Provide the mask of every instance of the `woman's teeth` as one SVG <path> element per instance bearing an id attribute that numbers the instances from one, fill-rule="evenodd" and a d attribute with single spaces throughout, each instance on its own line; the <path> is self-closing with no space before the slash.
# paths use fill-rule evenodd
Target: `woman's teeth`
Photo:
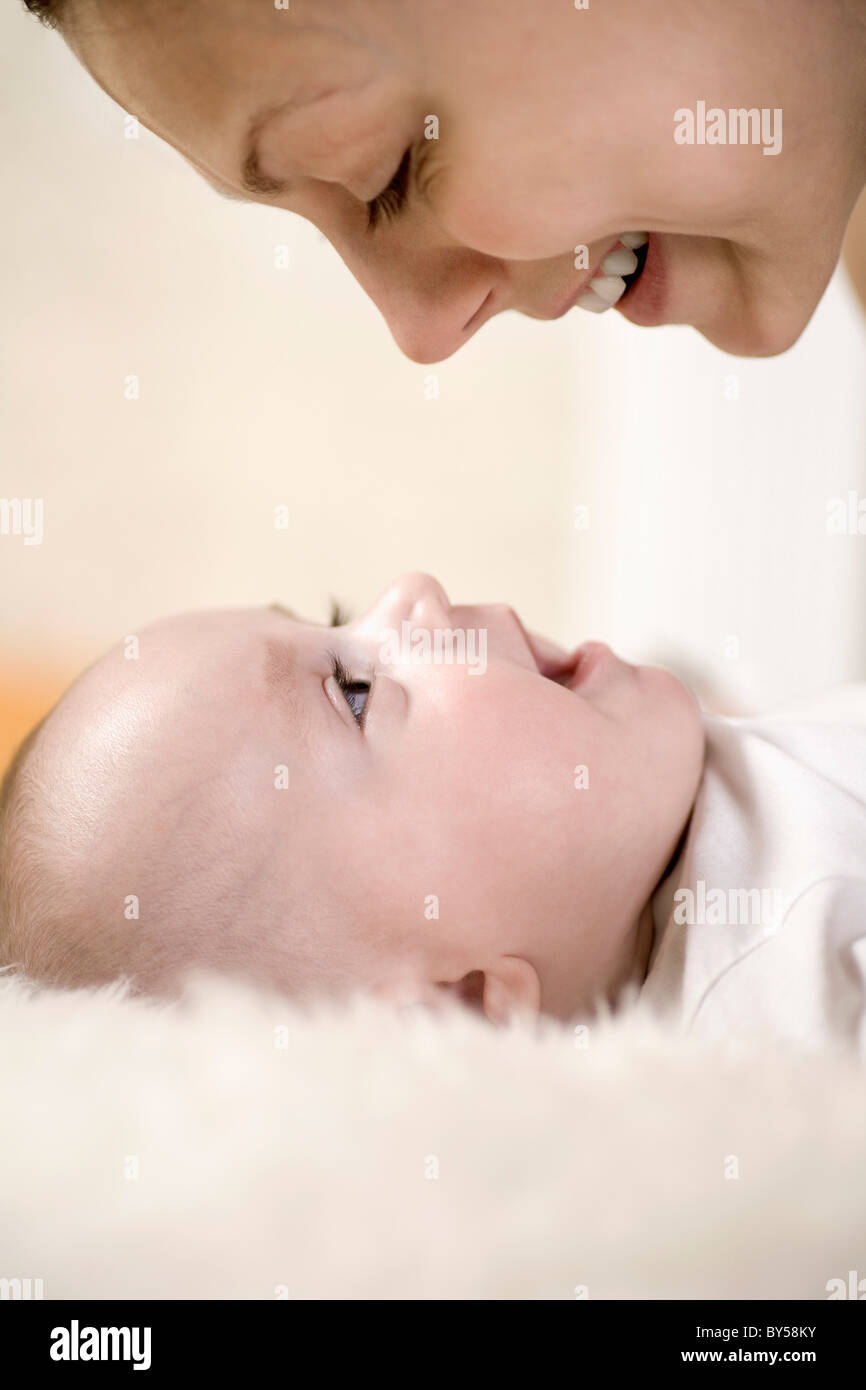
<path id="1" fill-rule="evenodd" d="M 644 232 L 627 232 L 622 234 L 618 242 L 606 256 L 587 287 L 576 302 L 576 306 L 595 313 L 601 313 L 616 304 L 628 288 L 627 279 L 634 280 L 643 268 L 648 240 L 648 234 Z"/>

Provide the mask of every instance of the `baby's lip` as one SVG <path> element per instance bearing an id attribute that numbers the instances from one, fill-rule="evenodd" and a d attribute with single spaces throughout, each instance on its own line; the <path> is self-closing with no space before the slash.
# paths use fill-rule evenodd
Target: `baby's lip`
<path id="1" fill-rule="evenodd" d="M 585 642 L 569 653 L 550 640 L 527 630 L 518 618 L 518 623 L 538 672 L 544 677 L 573 691 L 584 685 L 600 665 L 608 659 L 616 660 L 611 648 L 604 642 L 594 640 Z"/>
<path id="2" fill-rule="evenodd" d="M 606 658 L 612 658 L 613 654 L 610 648 L 606 643 L 598 641 L 588 641 L 578 648 L 574 655 L 576 659 L 571 673 L 566 683 L 571 690 L 575 690 L 586 682 L 599 665 Z"/>
<path id="3" fill-rule="evenodd" d="M 566 656 L 551 644 L 528 634 L 532 653 L 540 674 L 570 690 L 575 690 L 586 682 L 596 668 L 605 658 L 614 655 L 606 644 L 599 641 L 587 641 Z"/>
<path id="4" fill-rule="evenodd" d="M 573 671 L 577 656 L 577 650 L 568 653 L 550 640 L 530 632 L 521 625 L 522 630 L 533 659 L 540 674 L 546 678 L 566 686 Z"/>

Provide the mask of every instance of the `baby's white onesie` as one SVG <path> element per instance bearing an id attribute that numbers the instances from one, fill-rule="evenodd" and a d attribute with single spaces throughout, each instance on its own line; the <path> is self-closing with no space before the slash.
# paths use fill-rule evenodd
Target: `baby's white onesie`
<path id="1" fill-rule="evenodd" d="M 654 940 L 641 1000 L 693 1034 L 712 1040 L 773 1037 L 811 1047 L 834 1042 L 855 1047 L 866 1056 L 866 685 L 842 687 L 806 711 L 747 720 L 704 716 L 707 741 L 705 770 L 683 845 L 673 866 L 653 896 Z"/>

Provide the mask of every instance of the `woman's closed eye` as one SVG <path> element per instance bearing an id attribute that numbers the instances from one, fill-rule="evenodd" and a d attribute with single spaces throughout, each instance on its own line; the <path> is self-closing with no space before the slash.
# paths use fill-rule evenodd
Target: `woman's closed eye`
<path id="1" fill-rule="evenodd" d="M 390 220 L 398 216 L 404 210 L 408 197 L 410 177 L 412 170 L 412 147 L 410 146 L 405 152 L 396 172 L 385 189 L 367 204 L 368 220 L 368 229 L 374 229 L 383 217 Z"/>
<path id="2" fill-rule="evenodd" d="M 364 716 L 371 690 L 371 682 L 356 679 L 347 669 L 337 655 L 331 653 L 331 661 L 333 677 L 341 691 L 352 714 L 359 726 L 363 725 Z"/>

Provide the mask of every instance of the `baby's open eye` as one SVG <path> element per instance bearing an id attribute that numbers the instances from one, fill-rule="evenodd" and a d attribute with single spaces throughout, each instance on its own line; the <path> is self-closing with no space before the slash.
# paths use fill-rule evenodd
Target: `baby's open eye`
<path id="1" fill-rule="evenodd" d="M 357 682 L 353 681 L 341 686 L 347 702 L 359 725 L 362 721 L 363 713 L 371 686 L 365 682 Z"/>
<path id="2" fill-rule="evenodd" d="M 332 660 L 333 676 L 343 694 L 350 709 L 358 724 L 362 724 L 364 712 L 371 689 L 371 682 L 355 679 L 343 664 L 339 657 L 333 655 Z"/>

